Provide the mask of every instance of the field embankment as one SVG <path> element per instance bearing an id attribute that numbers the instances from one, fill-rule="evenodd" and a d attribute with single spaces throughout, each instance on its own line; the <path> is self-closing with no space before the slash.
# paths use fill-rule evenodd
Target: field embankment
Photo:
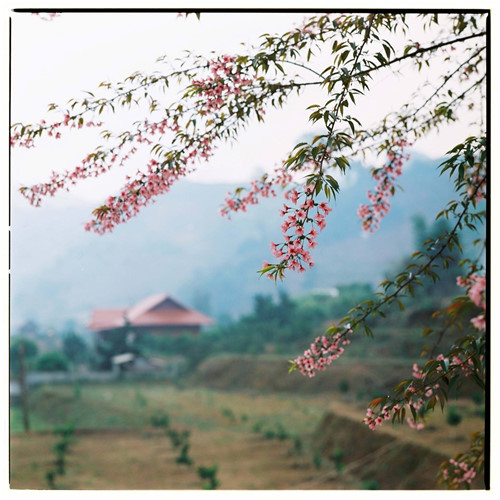
<path id="1" fill-rule="evenodd" d="M 402 379 L 408 377 L 411 367 L 406 360 L 380 359 L 368 360 L 364 359 L 358 362 L 352 359 L 346 360 L 339 360 L 324 372 L 320 372 L 312 379 L 301 375 L 298 371 L 288 372 L 290 365 L 289 361 L 282 356 L 228 356 L 211 357 L 201 363 L 192 377 L 193 383 L 216 389 L 227 390 L 253 390 L 269 392 L 279 391 L 306 394 L 313 394 L 337 392 L 356 393 L 359 397 L 376 395 L 382 392 L 390 390 Z"/>

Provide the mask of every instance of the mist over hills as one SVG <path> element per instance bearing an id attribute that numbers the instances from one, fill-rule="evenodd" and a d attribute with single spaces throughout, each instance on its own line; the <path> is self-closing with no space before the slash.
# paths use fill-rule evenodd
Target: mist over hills
<path id="1" fill-rule="evenodd" d="M 399 261 L 413 250 L 412 216 L 421 213 L 430 224 L 436 214 L 453 196 L 453 185 L 447 177 L 438 177 L 438 162 L 415 155 L 406 167 L 400 183 L 405 192 L 398 191 L 392 202 L 392 209 L 375 235 L 363 235 L 356 210 L 366 199 L 366 191 L 374 186 L 368 169 L 354 164 L 355 181 L 343 188 L 327 221 L 327 228 L 320 234 L 314 254 L 315 267 L 302 275 L 290 273 L 284 283 L 277 285 L 256 273 L 264 259 L 272 260 L 269 243 L 280 241 L 280 220 L 281 197 L 264 200 L 246 213 L 234 214 L 231 221 L 221 218 L 218 211 L 225 194 L 236 186 L 182 182 L 128 223 L 116 228 L 112 234 L 101 236 L 85 232 L 82 224 L 90 218 L 92 206 L 59 209 L 51 208 L 14 207 L 12 211 L 11 240 L 11 321 L 13 330 L 28 319 L 56 327 L 71 319 L 84 325 L 93 308 L 128 306 L 153 293 L 170 293 L 186 304 L 216 317 L 235 316 L 250 309 L 255 293 L 274 294 L 283 289 L 294 295 L 321 288 L 356 282 L 378 283 L 384 271 L 394 268 Z"/>

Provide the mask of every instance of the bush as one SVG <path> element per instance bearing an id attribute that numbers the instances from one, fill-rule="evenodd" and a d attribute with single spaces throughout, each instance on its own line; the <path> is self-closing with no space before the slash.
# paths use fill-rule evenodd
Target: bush
<path id="1" fill-rule="evenodd" d="M 361 489 L 366 490 L 380 490 L 380 484 L 375 480 L 364 480 L 361 485 Z"/>
<path id="2" fill-rule="evenodd" d="M 259 433 L 262 431 L 263 423 L 262 421 L 258 421 L 260 422 L 256 422 L 252 427 L 252 431 L 255 433 Z"/>
<path id="3" fill-rule="evenodd" d="M 446 420 L 448 424 L 452 426 L 456 426 L 460 424 L 462 420 L 462 415 L 455 406 L 451 406 L 448 411 Z"/>
<path id="4" fill-rule="evenodd" d="M 51 372 L 64 371 L 68 371 L 69 365 L 68 360 L 61 352 L 57 351 L 52 351 L 54 352 L 49 352 L 39 357 L 36 364 L 36 368 L 38 371 Z"/>
<path id="5" fill-rule="evenodd" d="M 279 422 L 277 425 L 277 431 L 276 435 L 277 439 L 281 440 L 285 440 L 291 437 L 290 436 L 289 434 Z"/>
<path id="6" fill-rule="evenodd" d="M 202 466 L 197 469 L 199 477 L 202 479 L 208 479 L 208 483 L 203 486 L 203 489 L 208 490 L 214 490 L 219 486 L 220 482 L 216 477 L 217 469 L 217 465 L 213 465 L 212 467 L 204 467 Z"/>
<path id="7" fill-rule="evenodd" d="M 222 415 L 228 418 L 231 422 L 235 422 L 236 420 L 236 418 L 234 412 L 229 408 L 225 408 L 221 410 Z"/>
<path id="8" fill-rule="evenodd" d="M 340 392 L 344 393 L 344 394 L 349 392 L 350 388 L 349 381 L 346 379 L 342 379 L 339 383 L 339 388 Z"/>
<path id="9" fill-rule="evenodd" d="M 67 332 L 63 337 L 63 351 L 65 355 L 72 363 L 76 364 L 81 363 L 87 360 L 88 352 L 88 347 L 86 342 L 78 335 L 73 332 Z"/>
<path id="10" fill-rule="evenodd" d="M 336 448 L 332 453 L 331 458 L 334 463 L 336 468 L 339 472 L 343 470 L 344 466 L 343 461 L 342 463 L 343 455 L 344 455 L 342 449 L 338 448 Z"/>
<path id="11" fill-rule="evenodd" d="M 180 454 L 176 459 L 176 463 L 180 464 L 191 465 L 193 462 L 191 458 L 189 456 L 189 452 L 190 444 L 186 442 L 182 446 Z"/>
<path id="12" fill-rule="evenodd" d="M 316 452 L 313 457 L 313 462 L 314 466 L 316 469 L 320 469 L 322 466 L 322 457 L 320 453 L 318 452 Z"/>
<path id="13" fill-rule="evenodd" d="M 169 417 L 163 412 L 160 411 L 151 416 L 150 421 L 152 426 L 154 427 L 163 428 L 167 429 L 169 426 Z"/>
<path id="14" fill-rule="evenodd" d="M 303 443 L 300 437 L 296 436 L 294 439 L 294 445 L 293 449 L 294 451 L 297 455 L 301 455 L 303 451 Z"/>

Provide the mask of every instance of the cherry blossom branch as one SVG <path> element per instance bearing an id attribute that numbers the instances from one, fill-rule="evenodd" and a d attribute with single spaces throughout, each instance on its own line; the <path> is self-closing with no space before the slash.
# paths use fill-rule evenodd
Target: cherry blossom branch
<path id="1" fill-rule="evenodd" d="M 356 330 L 360 325 L 364 324 L 367 334 L 372 334 L 365 323 L 368 316 L 373 316 L 386 305 L 394 302 L 404 289 L 410 290 L 412 283 L 418 283 L 418 278 L 426 273 L 431 269 L 432 265 L 456 239 L 456 234 L 462 226 L 462 221 L 466 215 L 471 205 L 475 204 L 476 196 L 480 191 L 485 183 L 485 178 L 483 178 L 463 203 L 463 210 L 459 215 L 455 224 L 436 252 L 429 257 L 426 263 L 417 267 L 415 271 L 407 273 L 407 278 L 403 278 L 391 294 L 385 294 L 383 299 L 374 304 L 370 302 L 366 309 L 361 305 L 354 309 L 362 314 L 358 317 L 347 316 L 340 323 L 347 323 L 344 328 L 332 327 L 327 330 L 325 334 L 331 334 L 331 344 L 336 346 L 334 349 L 338 349 L 339 342 L 343 339 L 347 340 L 346 336 Z M 316 370 L 324 370 L 326 366 L 325 356 L 328 351 L 329 342 L 318 350 L 318 344 L 323 344 L 328 337 L 324 336 L 315 340 L 316 349 L 305 350 L 304 356 L 300 356 L 293 361 L 291 369 L 299 368 L 302 373 L 312 377 Z M 396 282 L 383 282 L 382 284 L 386 290 Z"/>

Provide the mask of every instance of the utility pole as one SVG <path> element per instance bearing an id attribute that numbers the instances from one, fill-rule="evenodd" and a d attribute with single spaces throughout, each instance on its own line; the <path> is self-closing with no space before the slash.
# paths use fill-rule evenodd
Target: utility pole
<path id="1" fill-rule="evenodd" d="M 22 404 L 23 422 L 25 432 L 29 432 L 30 428 L 28 403 L 27 396 L 26 376 L 25 361 L 25 349 L 24 340 L 19 341 L 19 351 L 20 373 L 19 378 L 21 397 Z"/>

